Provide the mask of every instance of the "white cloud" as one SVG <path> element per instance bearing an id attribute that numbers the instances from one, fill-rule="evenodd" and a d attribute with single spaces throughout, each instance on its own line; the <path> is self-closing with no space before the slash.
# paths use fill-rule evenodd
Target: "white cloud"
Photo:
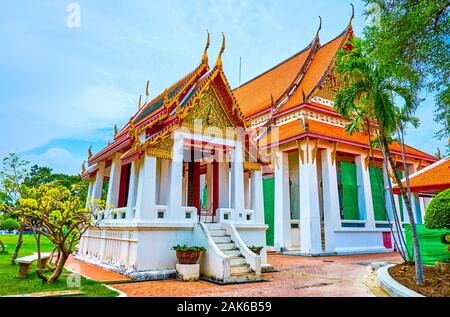
<path id="1" fill-rule="evenodd" d="M 63 148 L 57 147 L 53 147 L 40 154 L 30 154 L 24 155 L 23 159 L 30 161 L 32 165 L 36 164 L 40 166 L 51 167 L 55 173 L 61 173 L 76 174 L 80 173 L 81 169 L 81 160 L 73 155 L 67 150 Z"/>

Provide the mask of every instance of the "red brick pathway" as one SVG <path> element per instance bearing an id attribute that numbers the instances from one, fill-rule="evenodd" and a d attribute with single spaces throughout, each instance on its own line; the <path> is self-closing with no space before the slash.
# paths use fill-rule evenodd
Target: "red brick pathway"
<path id="1" fill-rule="evenodd" d="M 112 286 L 124 292 L 129 296 L 164 296 L 177 297 L 200 296 L 219 296 L 234 297 L 257 296 L 267 297 L 288 296 L 375 296 L 373 292 L 379 293 L 370 282 L 373 277 L 369 266 L 363 265 L 367 262 L 373 262 L 388 261 L 400 263 L 401 259 L 397 253 L 385 253 L 381 254 L 374 254 L 322 257 L 307 257 L 280 255 L 268 255 L 268 262 L 281 272 L 264 273 L 262 278 L 269 281 L 267 282 L 227 285 L 218 285 L 204 281 L 192 282 L 181 282 L 174 280 L 154 281 L 134 283 L 118 284 Z"/>
<path id="2" fill-rule="evenodd" d="M 93 265 L 77 260 L 72 256 L 70 256 L 65 265 L 66 268 L 79 274 L 86 277 L 96 281 L 107 283 L 115 282 L 116 283 L 123 282 L 127 282 L 131 280 L 123 275 L 109 271 Z"/>

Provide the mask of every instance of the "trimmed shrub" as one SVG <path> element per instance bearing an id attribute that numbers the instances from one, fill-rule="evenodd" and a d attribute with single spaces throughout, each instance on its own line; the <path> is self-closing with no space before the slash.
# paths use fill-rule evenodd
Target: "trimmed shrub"
<path id="1" fill-rule="evenodd" d="M 450 189 L 446 189 L 448 190 L 443 191 L 434 197 L 430 202 L 426 209 L 425 220 L 425 226 L 430 229 L 450 229 Z"/>
<path id="2" fill-rule="evenodd" d="M 15 220 L 11 218 L 8 218 L 0 223 L 0 229 L 5 230 L 10 230 L 19 229 L 20 226 L 18 222 Z"/>

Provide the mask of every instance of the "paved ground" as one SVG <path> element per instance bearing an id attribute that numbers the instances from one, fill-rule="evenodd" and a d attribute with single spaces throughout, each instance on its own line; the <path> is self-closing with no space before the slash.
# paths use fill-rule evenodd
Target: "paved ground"
<path id="1" fill-rule="evenodd" d="M 98 281 L 106 283 L 116 282 L 117 283 L 122 282 L 126 282 L 130 281 L 128 277 L 109 271 L 105 270 L 99 267 L 74 259 L 73 256 L 70 256 L 65 265 L 66 268 L 70 270 L 78 273 L 88 278 Z"/>
<path id="2" fill-rule="evenodd" d="M 387 296 L 377 285 L 374 272 L 372 274 L 368 263 L 386 261 L 401 263 L 401 257 L 395 253 L 385 253 L 381 254 L 374 254 L 322 257 L 307 257 L 270 254 L 267 261 L 280 272 L 264 273 L 263 277 L 266 282 L 231 285 L 218 285 L 204 281 L 192 282 L 181 282 L 173 280 L 156 281 L 110 285 L 124 292 L 129 296 L 168 296 L 172 297 L 203 296 L 227 296 L 234 297 L 257 296 L 267 297 L 284 296 L 334 296 Z"/>

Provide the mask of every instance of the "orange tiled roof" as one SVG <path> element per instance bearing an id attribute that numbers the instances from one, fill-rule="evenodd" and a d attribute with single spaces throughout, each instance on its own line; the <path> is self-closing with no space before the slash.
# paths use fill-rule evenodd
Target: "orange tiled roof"
<path id="1" fill-rule="evenodd" d="M 261 138 L 259 142 L 260 147 L 274 146 L 278 144 L 281 144 L 307 136 L 307 134 L 316 137 L 338 142 L 346 143 L 357 146 L 368 147 L 368 136 L 362 133 L 354 133 L 350 136 L 343 127 L 335 126 L 322 122 L 310 120 L 307 121 L 307 130 L 304 129 L 300 120 L 295 120 L 279 127 Z M 406 155 L 415 157 L 433 162 L 437 159 L 435 157 L 406 145 L 405 144 Z M 400 146 L 397 142 L 390 146 L 391 150 L 394 154 L 400 154 L 401 152 Z"/>
<path id="2" fill-rule="evenodd" d="M 444 190 L 450 188 L 450 158 L 446 158 L 448 159 L 443 159 L 415 173 L 411 175 L 409 179 L 410 183 L 410 188 L 412 192 L 418 192 L 439 191 Z M 394 193 L 398 194 L 400 190 L 396 184 L 393 188 Z M 405 187 L 406 185 L 406 180 L 401 181 Z"/>
<path id="3" fill-rule="evenodd" d="M 279 110 L 279 112 L 288 110 L 302 103 L 303 103 L 303 91 L 306 97 L 310 94 L 320 81 L 330 66 L 336 54 L 346 37 L 346 32 L 338 37 L 319 48 L 314 57 L 310 66 L 304 76 L 304 77 L 296 91 L 292 96 Z"/>
<path id="4" fill-rule="evenodd" d="M 269 70 L 255 78 L 235 89 L 233 92 L 244 115 L 246 117 L 250 116 L 268 108 L 271 104 L 271 93 L 275 99 L 279 97 L 293 81 L 303 65 L 310 51 L 310 46 L 303 50 Z"/>

